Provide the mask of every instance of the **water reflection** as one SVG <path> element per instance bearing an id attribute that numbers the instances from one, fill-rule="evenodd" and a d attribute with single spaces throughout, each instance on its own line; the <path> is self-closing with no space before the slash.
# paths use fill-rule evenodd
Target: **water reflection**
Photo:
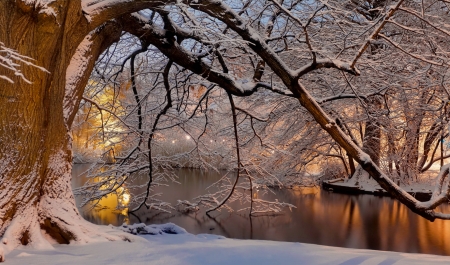
<path id="1" fill-rule="evenodd" d="M 122 212 L 115 212 L 111 210 L 95 211 L 83 211 L 84 218 L 94 223 L 119 225 L 125 222 L 161 223 L 172 222 L 183 227 L 188 231 L 195 234 L 202 233 L 220 234 L 230 238 L 249 239 L 260 239 L 310 243 L 343 247 L 360 248 L 395 251 L 450 255 L 450 221 L 437 220 L 432 223 L 416 215 L 398 202 L 389 198 L 366 195 L 352 196 L 332 193 L 315 188 L 300 188 L 292 190 L 278 190 L 273 194 L 257 194 L 258 198 L 284 201 L 296 205 L 298 209 L 287 210 L 284 215 L 255 217 L 249 219 L 248 212 L 240 212 L 228 213 L 223 211 L 215 214 L 215 219 L 208 218 L 203 211 L 186 215 L 175 212 L 169 214 L 152 211 L 148 212 L 142 211 L 128 217 Z M 177 172 L 179 184 L 173 184 L 169 187 L 161 187 L 157 192 L 163 192 L 162 200 L 175 204 L 177 200 L 189 200 L 203 193 L 206 188 L 219 179 L 221 175 L 216 173 L 207 173 L 196 170 L 181 169 Z M 114 209 L 119 201 L 117 197 L 111 195 L 101 203 Z M 86 169 L 83 165 L 75 165 L 74 170 L 74 176 Z M 73 186 L 79 186 L 84 182 L 83 178 L 73 178 Z M 233 208 L 237 210 L 240 206 L 236 203 Z M 450 212 L 450 207 L 446 206 L 444 210 Z M 126 195 L 121 201 L 126 201 Z"/>

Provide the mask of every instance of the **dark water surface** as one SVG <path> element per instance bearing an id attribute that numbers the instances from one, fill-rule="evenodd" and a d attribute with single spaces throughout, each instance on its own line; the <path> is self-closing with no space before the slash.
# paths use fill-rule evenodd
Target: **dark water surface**
<path id="1" fill-rule="evenodd" d="M 84 217 L 91 222 L 104 225 L 141 222 L 152 224 L 172 222 L 184 228 L 192 234 L 207 233 L 222 235 L 230 238 L 247 239 L 259 239 L 310 243 L 324 245 L 355 248 L 446 255 L 450 255 L 450 221 L 437 220 L 430 222 L 416 215 L 400 203 L 390 198 L 367 195 L 347 195 L 333 193 L 315 188 L 292 189 L 276 190 L 275 194 L 259 195 L 260 198 L 283 201 L 295 205 L 297 209 L 286 210 L 284 214 L 275 216 L 249 217 L 247 211 L 230 213 L 222 211 L 213 215 L 217 217 L 213 219 L 206 216 L 203 211 L 186 215 L 174 211 L 170 214 L 151 212 L 140 212 L 137 217 L 118 212 L 112 210 L 88 211 L 81 210 Z M 177 200 L 188 200 L 205 193 L 205 189 L 221 177 L 219 173 L 180 168 L 177 172 L 179 184 L 174 184 L 160 189 L 163 193 L 162 199 L 175 205 Z M 86 169 L 88 165 L 74 165 L 72 186 L 77 187 L 83 184 L 85 180 L 84 176 L 76 177 Z M 113 209 L 117 204 L 117 198 L 110 196 L 101 203 Z M 244 207 L 236 203 L 233 208 L 238 209 Z M 450 213 L 450 207 L 445 206 L 446 210 Z"/>

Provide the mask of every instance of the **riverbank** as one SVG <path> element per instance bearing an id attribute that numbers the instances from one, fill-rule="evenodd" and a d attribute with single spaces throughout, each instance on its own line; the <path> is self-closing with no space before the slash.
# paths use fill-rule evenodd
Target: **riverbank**
<path id="1" fill-rule="evenodd" d="M 357 178 L 355 177 L 351 179 L 340 178 L 322 181 L 321 186 L 325 190 L 338 193 L 349 194 L 369 194 L 379 196 L 385 196 L 390 197 L 390 194 L 383 189 L 374 179 L 369 177 L 368 174 L 361 174 L 361 176 Z M 435 179 L 438 175 L 438 171 L 432 171 L 421 175 L 418 179 L 409 183 L 399 183 L 401 188 L 420 201 L 428 201 L 431 197 L 435 184 Z"/>
<path id="2" fill-rule="evenodd" d="M 368 194 L 378 196 L 382 196 L 391 197 L 391 195 L 376 183 L 369 185 L 360 185 L 350 182 L 345 179 L 333 179 L 333 180 L 322 181 L 322 188 L 327 191 L 352 195 L 364 194 Z M 427 201 L 431 198 L 432 192 L 432 185 L 421 185 L 415 182 L 415 184 L 402 187 L 405 191 L 420 201 Z"/>
<path id="3" fill-rule="evenodd" d="M 144 240 L 132 243 L 124 242 L 112 242 L 81 245 L 55 245 L 53 250 L 34 250 L 25 246 L 10 253 L 6 257 L 8 265 L 18 265 L 29 264 L 40 265 L 105 264 L 127 264 L 131 265 L 146 264 L 176 265 L 181 264 L 185 265 L 224 264 L 298 264 L 317 265 L 322 264 L 339 265 L 355 265 L 359 264 L 370 265 L 407 265 L 450 264 L 450 257 L 444 256 L 417 254 L 332 247 L 310 244 L 281 242 L 258 240 L 244 240 L 230 239 L 215 235 L 204 234 L 194 235 L 187 232 L 180 234 L 141 235 Z"/>

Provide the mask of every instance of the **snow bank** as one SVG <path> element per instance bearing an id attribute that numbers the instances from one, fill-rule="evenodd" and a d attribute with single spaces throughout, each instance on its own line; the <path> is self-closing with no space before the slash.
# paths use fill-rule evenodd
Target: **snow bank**
<path id="1" fill-rule="evenodd" d="M 219 236 L 206 234 L 196 235 L 189 234 L 183 229 L 173 224 L 147 226 L 139 224 L 118 228 L 122 230 L 136 231 L 137 233 L 150 231 L 157 235 L 146 234 L 141 236 L 147 240 L 140 242 L 111 242 L 82 245 L 56 245 L 54 250 L 36 250 L 26 247 L 15 250 L 7 256 L 6 264 L 11 265 L 31 264 L 36 265 L 44 264 L 49 265 L 57 264 L 61 265 L 74 264 L 120 264 L 135 265 L 144 264 L 169 265 L 238 264 L 256 264 L 260 265 L 273 264 L 289 264 L 312 265 L 320 264 L 339 265 L 393 265 L 450 264 L 450 257 L 367 250 L 349 249 L 308 244 L 255 240 L 243 240 L 229 239 Z"/>
<path id="2" fill-rule="evenodd" d="M 122 231 L 126 232 L 137 235 L 137 234 L 142 235 L 148 234 L 151 235 L 175 234 L 187 234 L 187 231 L 185 229 L 178 226 L 172 223 L 162 224 L 146 225 L 143 223 L 139 223 L 141 224 L 136 224 L 130 225 L 124 224 L 117 229 L 122 230 Z"/>

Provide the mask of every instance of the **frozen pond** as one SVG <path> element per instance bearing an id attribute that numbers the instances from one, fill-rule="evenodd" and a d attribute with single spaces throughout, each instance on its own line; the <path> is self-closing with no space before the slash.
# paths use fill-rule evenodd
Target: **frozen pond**
<path id="1" fill-rule="evenodd" d="M 383 250 L 405 252 L 450 255 L 450 221 L 437 220 L 432 223 L 416 215 L 398 202 L 390 198 L 367 195 L 348 195 L 332 193 L 316 188 L 303 188 L 292 190 L 277 190 L 274 194 L 264 195 L 265 199 L 275 199 L 293 204 L 297 207 L 291 211 L 287 209 L 284 214 L 275 216 L 249 217 L 247 212 L 237 212 L 229 213 L 225 211 L 214 213 L 215 219 L 208 218 L 203 211 L 186 215 L 175 211 L 171 214 L 152 212 L 139 212 L 137 217 L 132 215 L 128 216 L 112 210 L 92 211 L 81 211 L 85 218 L 94 223 L 119 225 L 125 222 L 130 223 L 143 222 L 148 224 L 172 222 L 183 227 L 190 233 L 209 233 L 223 235 L 230 238 L 249 239 L 259 239 L 310 243 L 324 245 L 355 248 Z M 162 199 L 173 204 L 178 200 L 188 200 L 205 193 L 205 189 L 220 178 L 219 173 L 187 169 L 179 169 L 177 173 L 180 184 L 174 184 L 160 189 L 164 194 Z M 73 175 L 77 176 L 86 169 L 87 165 L 74 165 Z M 117 200 L 111 197 L 101 202 L 107 206 L 114 208 L 117 204 Z M 74 178 L 72 182 L 75 188 L 84 183 L 83 177 Z M 242 208 L 242 205 L 235 204 L 236 209 Z"/>

